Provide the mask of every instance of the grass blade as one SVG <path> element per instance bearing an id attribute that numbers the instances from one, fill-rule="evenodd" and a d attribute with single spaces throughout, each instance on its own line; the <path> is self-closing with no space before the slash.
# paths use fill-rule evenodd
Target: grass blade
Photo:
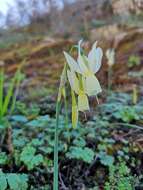
<path id="1" fill-rule="evenodd" d="M 10 114 L 12 114 L 12 112 L 13 112 L 15 107 L 16 101 L 19 91 L 20 83 L 22 79 L 21 78 L 21 73 L 19 69 L 17 76 L 17 80 L 15 86 L 15 92 L 12 98 L 12 102 L 10 110 Z"/>
<path id="2" fill-rule="evenodd" d="M 9 87 L 8 91 L 3 104 L 2 116 L 3 116 L 7 113 L 9 104 L 12 96 L 14 95 L 14 91 L 13 93 L 14 89 L 14 87 L 18 77 L 19 72 L 19 68 L 16 73 L 15 74 L 15 75 L 12 80 Z"/>
<path id="3" fill-rule="evenodd" d="M 4 70 L 3 66 L 1 67 L 0 65 L 0 117 L 2 117 L 3 101 L 3 94 L 4 80 Z"/>

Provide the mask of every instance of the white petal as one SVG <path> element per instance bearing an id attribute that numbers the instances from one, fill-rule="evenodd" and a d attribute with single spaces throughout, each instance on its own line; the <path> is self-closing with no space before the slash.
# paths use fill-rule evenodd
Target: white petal
<path id="1" fill-rule="evenodd" d="M 87 75 L 85 74 L 88 73 L 89 70 L 84 61 L 83 57 L 80 55 L 79 54 L 77 61 L 79 65 L 81 72 L 83 75 Z"/>
<path id="2" fill-rule="evenodd" d="M 79 83 L 78 78 L 77 78 L 75 73 L 69 70 L 67 70 L 67 74 L 70 85 L 73 91 L 75 91 L 78 95 L 79 91 Z"/>
<path id="3" fill-rule="evenodd" d="M 83 42 L 82 38 L 78 43 L 78 55 L 82 54 L 81 53 L 81 43 Z"/>
<path id="4" fill-rule="evenodd" d="M 78 63 L 82 74 L 84 74 L 88 72 L 88 69 L 81 54 L 81 45 L 82 41 L 81 39 L 78 43 L 78 57 L 77 61 Z"/>
<path id="5" fill-rule="evenodd" d="M 93 75 L 90 75 L 86 77 L 86 82 L 85 80 L 86 86 L 86 92 L 89 96 L 93 96 L 96 95 L 102 91 L 100 84 L 97 78 Z"/>
<path id="6" fill-rule="evenodd" d="M 68 64 L 71 70 L 75 72 L 81 73 L 80 68 L 76 61 L 66 52 L 64 52 L 65 57 Z"/>
<path id="7" fill-rule="evenodd" d="M 97 43 L 96 41 L 93 45 L 92 49 L 91 50 L 88 55 L 89 66 L 90 70 L 94 73 L 98 72 L 101 66 L 101 64 L 103 53 L 102 49 L 98 47 L 97 49 L 96 47 Z"/>

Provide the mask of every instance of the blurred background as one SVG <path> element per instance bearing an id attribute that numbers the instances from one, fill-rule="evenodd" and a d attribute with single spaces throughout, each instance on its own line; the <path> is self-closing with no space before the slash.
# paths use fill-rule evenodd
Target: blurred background
<path id="1" fill-rule="evenodd" d="M 52 90 L 58 82 L 59 77 L 63 64 L 64 58 L 62 52 L 70 47 L 83 37 L 85 48 L 89 49 L 94 41 L 98 41 L 105 53 L 107 49 L 111 48 L 115 49 L 116 55 L 116 64 L 114 65 L 113 86 L 118 90 L 129 91 L 132 89 L 132 85 L 142 82 L 143 72 L 142 66 L 143 42 L 143 0 L 70 0 L 2 0 L 0 3 L 0 59 L 4 61 L 8 66 L 7 68 L 8 72 L 13 72 L 19 63 L 24 59 L 26 59 L 25 71 L 27 79 L 24 84 L 30 89 L 37 87 L 41 82 L 44 89 L 48 84 Z M 104 62 L 102 70 L 98 75 L 102 80 L 104 85 L 106 85 L 107 73 L 106 59 L 104 56 Z"/>

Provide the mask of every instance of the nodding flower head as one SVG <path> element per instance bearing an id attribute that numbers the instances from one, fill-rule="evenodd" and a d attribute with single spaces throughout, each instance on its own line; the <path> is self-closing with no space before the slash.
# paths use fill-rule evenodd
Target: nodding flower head
<path id="1" fill-rule="evenodd" d="M 75 119 L 77 117 L 77 114 L 75 115 L 76 112 L 75 109 L 78 109 L 78 111 L 83 111 L 89 110 L 89 107 L 88 96 L 95 96 L 102 91 L 100 84 L 98 80 L 95 75 L 99 70 L 101 66 L 102 59 L 103 53 L 101 48 L 97 46 L 97 42 L 94 43 L 92 47 L 87 56 L 82 52 L 81 51 L 81 45 L 82 41 L 80 40 L 78 44 L 78 56 L 76 61 L 71 55 L 70 55 L 66 52 L 64 52 L 65 57 L 68 65 L 67 70 L 67 76 L 72 92 L 72 99 L 74 103 L 72 106 L 72 110 L 75 112 L 71 114 L 73 115 Z M 77 97 L 78 102 L 76 105 L 76 95 Z M 74 124 L 75 122 L 75 120 L 74 119 Z"/>
<path id="2" fill-rule="evenodd" d="M 97 42 L 94 43 L 92 47 L 92 48 L 88 54 L 88 56 L 85 56 L 85 55 L 81 53 L 81 45 L 82 41 L 80 40 L 78 44 L 78 56 L 77 61 L 67 53 L 65 51 L 64 53 L 65 57 L 71 71 L 75 72 L 83 77 L 85 80 L 84 79 L 85 85 L 84 83 L 85 88 L 85 92 L 88 96 L 92 96 L 96 95 L 102 91 L 101 87 L 98 80 L 94 74 L 98 72 L 101 66 L 102 59 L 103 53 L 101 48 L 99 47 L 97 47 Z"/>

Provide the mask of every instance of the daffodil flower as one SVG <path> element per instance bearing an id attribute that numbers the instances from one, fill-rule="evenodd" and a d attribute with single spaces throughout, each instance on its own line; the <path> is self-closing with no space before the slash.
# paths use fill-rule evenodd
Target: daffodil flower
<path id="1" fill-rule="evenodd" d="M 77 77 L 75 73 L 75 72 L 68 70 L 67 73 L 68 78 L 71 88 L 78 96 L 78 110 L 80 111 L 84 111 L 89 110 L 89 107 L 88 98 L 85 92 L 83 81 L 82 78 L 80 81 Z"/>
<path id="2" fill-rule="evenodd" d="M 98 47 L 97 49 L 97 42 L 94 43 L 91 50 L 88 55 L 88 56 L 83 55 L 85 54 L 81 54 L 81 45 L 82 41 L 79 41 L 78 46 L 78 56 L 77 61 L 67 53 L 65 51 L 64 53 L 66 60 L 68 64 L 67 73 L 67 77 L 71 87 L 72 101 L 72 124 L 74 128 L 77 124 L 78 120 L 78 111 L 83 111 L 89 110 L 89 107 L 88 96 L 92 96 L 95 95 L 95 96 L 102 91 L 98 80 L 94 74 L 99 71 L 99 70 L 101 66 L 101 62 L 103 54 L 102 49 Z M 78 98 L 78 105 L 76 102 L 76 94 Z"/>
<path id="3" fill-rule="evenodd" d="M 78 54 L 77 63 L 74 58 L 71 57 L 68 53 L 64 52 L 65 57 L 70 68 L 70 70 L 78 73 L 82 75 L 85 79 L 85 93 L 89 96 L 91 96 L 96 95 L 102 91 L 101 87 L 98 80 L 94 74 L 99 71 L 99 70 L 101 66 L 101 62 L 103 54 L 102 49 L 98 47 L 97 49 L 96 45 L 97 47 L 97 42 L 94 43 L 91 50 L 88 55 L 87 58 L 85 55 L 81 55 L 81 48 L 80 48 L 82 41 L 79 41 L 78 46 Z"/>

